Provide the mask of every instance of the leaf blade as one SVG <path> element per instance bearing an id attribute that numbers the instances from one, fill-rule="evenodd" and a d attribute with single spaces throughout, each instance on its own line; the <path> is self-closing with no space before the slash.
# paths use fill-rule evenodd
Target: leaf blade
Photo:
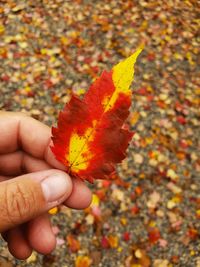
<path id="1" fill-rule="evenodd" d="M 138 56 L 142 52 L 139 48 L 133 55 L 114 66 L 110 72 L 104 71 L 100 77 L 90 87 L 83 100 L 81 100 L 73 95 L 70 101 L 59 115 L 58 123 L 58 127 L 52 129 L 52 136 L 53 143 L 52 150 L 58 160 L 68 167 L 68 172 L 72 175 L 91 181 L 95 178 L 103 179 L 108 178 L 110 174 L 114 171 L 114 164 L 119 163 L 125 156 L 126 149 L 133 135 L 128 129 L 124 129 L 124 123 L 129 114 L 129 108 L 131 104 L 131 93 L 130 86 L 134 76 L 134 65 Z"/>

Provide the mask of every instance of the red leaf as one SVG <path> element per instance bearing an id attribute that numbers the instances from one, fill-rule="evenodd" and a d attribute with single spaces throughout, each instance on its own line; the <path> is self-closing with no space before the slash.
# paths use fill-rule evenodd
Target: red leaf
<path id="1" fill-rule="evenodd" d="M 157 242 L 161 237 L 160 232 L 158 228 L 152 228 L 154 229 L 150 229 L 148 232 L 148 234 L 149 242 L 152 244 L 158 243 Z"/>
<path id="2" fill-rule="evenodd" d="M 107 237 L 103 236 L 101 242 L 101 244 L 102 248 L 106 249 L 110 248 L 110 245 L 108 240 Z"/>
<path id="3" fill-rule="evenodd" d="M 92 85 L 86 94 L 83 100 L 73 95 L 70 101 L 59 115 L 58 124 L 57 128 L 52 128 L 52 134 L 53 146 L 51 148 L 57 159 L 67 166 L 69 174 L 93 182 L 93 179 L 108 179 L 115 169 L 115 164 L 121 162 L 126 156 L 125 152 L 131 139 L 133 134 L 125 127 L 125 121 L 129 114 L 129 108 L 131 104 L 131 91 L 129 87 L 133 79 L 134 69 L 134 64 L 138 55 L 141 53 L 141 48 L 136 53 L 118 64 L 109 72 L 105 71 L 102 74 Z"/>
<path id="4" fill-rule="evenodd" d="M 125 232 L 123 235 L 123 240 L 125 241 L 129 241 L 130 239 L 130 233 L 129 232 Z"/>
<path id="5" fill-rule="evenodd" d="M 139 213 L 139 207 L 135 204 L 131 209 L 131 212 L 134 216 L 135 215 Z"/>
<path id="6" fill-rule="evenodd" d="M 178 116 L 177 118 L 177 122 L 178 122 L 183 125 L 186 124 L 187 121 L 186 120 L 183 116 Z"/>
<path id="7" fill-rule="evenodd" d="M 198 230 L 197 230 L 194 228 L 189 228 L 187 232 L 187 235 L 191 238 L 189 239 L 196 240 L 199 236 Z"/>

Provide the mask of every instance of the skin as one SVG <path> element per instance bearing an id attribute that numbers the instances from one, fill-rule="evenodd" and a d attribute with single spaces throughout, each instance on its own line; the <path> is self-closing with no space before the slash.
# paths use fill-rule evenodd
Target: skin
<path id="1" fill-rule="evenodd" d="M 0 112 L 0 186 L 14 178 L 26 174 L 35 175 L 31 173 L 47 170 L 52 171 L 51 169 L 65 171 L 65 167 L 56 160 L 50 149 L 51 131 L 49 127 L 32 118 L 29 117 L 21 113 L 5 112 Z M 8 224 L 6 230 L 1 232 L 2 236 L 7 243 L 9 250 L 13 256 L 19 259 L 25 259 L 30 256 L 33 250 L 43 254 L 48 254 L 56 247 L 56 239 L 52 229 L 48 214 L 46 212 L 43 214 L 37 215 L 30 220 L 25 222 L 22 220 L 22 224 L 13 225 L 10 229 Z M 66 194 L 67 198 L 63 198 L 63 205 L 75 209 L 83 209 L 89 206 L 91 202 L 91 193 L 87 186 L 80 179 L 72 179 L 70 182 L 72 185 L 71 191 Z M 5 229 L 5 226 L 2 226 L 2 220 L 0 220 L 0 229 Z M 0 210 L 4 209 L 2 201 L 0 203 Z M 36 201 L 34 205 L 41 205 Z M 5 200 L 9 202 L 9 199 Z"/>

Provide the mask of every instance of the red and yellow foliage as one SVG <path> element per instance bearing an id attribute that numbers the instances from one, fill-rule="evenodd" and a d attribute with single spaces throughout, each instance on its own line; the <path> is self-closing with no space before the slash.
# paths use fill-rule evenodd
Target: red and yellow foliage
<path id="1" fill-rule="evenodd" d="M 59 115 L 57 128 L 52 127 L 52 135 L 53 145 L 51 148 L 57 159 L 65 165 L 68 169 L 68 173 L 73 176 L 93 182 L 93 179 L 108 179 L 115 169 L 115 164 L 121 162 L 126 156 L 125 152 L 132 137 L 133 133 L 129 131 L 125 125 L 125 121 L 129 114 L 129 108 L 131 104 L 131 92 L 130 88 L 134 75 L 134 64 L 142 49 L 138 49 L 134 54 L 118 64 L 109 72 L 105 71 L 102 74 L 91 86 L 82 100 L 73 95 L 69 103 L 67 103 L 63 111 Z"/>

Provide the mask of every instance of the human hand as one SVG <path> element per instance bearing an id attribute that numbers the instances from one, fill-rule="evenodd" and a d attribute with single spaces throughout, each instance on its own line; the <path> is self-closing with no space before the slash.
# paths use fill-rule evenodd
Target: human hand
<path id="1" fill-rule="evenodd" d="M 84 183 L 78 179 L 71 179 L 65 172 L 65 167 L 55 159 L 49 147 L 51 134 L 49 127 L 34 119 L 20 113 L 4 112 L 0 112 L 0 232 L 5 240 L 7 241 L 9 250 L 14 257 L 21 259 L 25 259 L 31 255 L 33 249 L 40 253 L 45 254 L 49 253 L 55 248 L 56 240 L 52 230 L 47 211 L 52 208 L 62 203 L 68 207 L 78 209 L 86 208 L 91 203 L 91 193 Z"/>

